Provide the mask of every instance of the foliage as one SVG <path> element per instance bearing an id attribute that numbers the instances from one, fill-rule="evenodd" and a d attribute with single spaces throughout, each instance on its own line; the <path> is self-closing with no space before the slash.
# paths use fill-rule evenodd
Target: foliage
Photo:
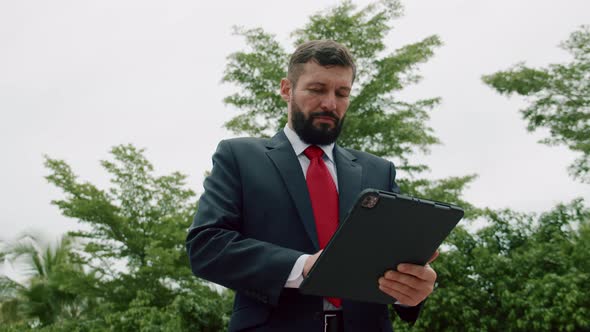
<path id="1" fill-rule="evenodd" d="M 152 176 L 153 167 L 143 155 L 143 151 L 129 145 L 114 147 L 111 152 L 116 160 L 102 162 L 103 167 L 111 174 L 113 186 L 108 191 L 100 190 L 90 183 L 81 183 L 76 181 L 76 177 L 65 162 L 47 158 L 46 165 L 53 173 L 46 178 L 66 193 L 66 199 L 54 201 L 63 214 L 89 226 L 90 230 L 73 232 L 72 235 L 86 240 L 84 251 L 84 255 L 78 255 L 78 259 L 94 271 L 101 282 L 90 290 L 97 296 L 110 297 L 115 305 L 125 307 L 136 298 L 139 290 L 148 289 L 154 296 L 154 302 L 158 305 L 163 305 L 172 301 L 175 295 L 174 287 L 193 278 L 188 266 L 188 261 L 183 249 L 183 241 L 187 223 L 196 209 L 195 205 L 191 200 L 195 194 L 184 187 L 185 176 L 178 173 L 159 177 Z"/>
<path id="2" fill-rule="evenodd" d="M 570 173 L 575 177 L 586 182 L 590 182 L 590 26 L 582 26 L 579 30 L 572 33 L 568 39 L 559 46 L 571 54 L 573 59 L 570 63 L 562 64 L 551 64 L 545 68 L 530 68 L 521 63 L 508 70 L 495 73 L 483 77 L 483 81 L 500 93 L 508 95 L 517 94 L 527 97 L 529 105 L 521 111 L 524 119 L 528 121 L 527 130 L 532 131 L 542 128 L 549 128 L 549 136 L 541 142 L 551 145 L 562 144 L 582 155 L 570 167 Z"/>
<path id="3" fill-rule="evenodd" d="M 401 179 L 397 181 L 400 188 L 401 192 L 414 197 L 421 197 L 442 202 L 451 202 L 461 207 L 465 212 L 465 219 L 474 220 L 482 214 L 483 210 L 475 206 L 461 198 L 462 192 L 468 183 L 476 178 L 475 174 L 461 177 L 451 177 L 434 181 L 423 179 L 414 180 L 408 179 Z"/>
<path id="4" fill-rule="evenodd" d="M 429 299 L 420 318 L 411 330 L 419 331 L 577 331 L 590 329 L 590 261 L 590 209 L 584 206 L 582 200 L 576 200 L 567 205 L 561 204 L 552 210 L 539 216 L 519 213 L 508 210 L 497 212 L 486 210 L 485 217 L 490 223 L 474 235 L 461 228 L 456 230 L 449 241 L 450 247 L 442 253 L 433 265 L 439 275 L 435 291 Z M 408 326 L 399 323 L 399 330 L 409 330 Z"/>
<path id="5" fill-rule="evenodd" d="M 0 322 L 9 323 L 20 322 L 26 320 L 42 326 L 51 325 L 61 318 L 76 318 L 85 308 L 85 303 L 76 293 L 64 287 L 72 275 L 83 274 L 82 267 L 71 260 L 70 253 L 72 246 L 72 237 L 64 236 L 56 245 L 44 244 L 36 237 L 29 234 L 23 236 L 11 243 L 3 243 L 3 250 L 5 259 L 19 266 L 21 272 L 29 277 L 26 283 L 22 284 L 5 276 L 0 279 L 1 306 L 0 315 Z"/>
<path id="6" fill-rule="evenodd" d="M 47 331 L 60 330 L 94 331 L 99 330 L 136 331 L 217 331 L 226 325 L 229 316 L 231 296 L 228 291 L 218 291 L 194 277 L 190 269 L 184 246 L 186 229 L 197 207 L 193 192 L 185 188 L 185 176 L 179 173 L 157 176 L 153 175 L 153 166 L 145 157 L 143 151 L 130 145 L 120 145 L 110 150 L 114 160 L 104 160 L 101 164 L 111 177 L 111 187 L 107 190 L 101 190 L 91 183 L 79 181 L 67 163 L 47 157 L 45 165 L 50 171 L 47 180 L 64 191 L 65 198 L 53 201 L 65 216 L 75 219 L 86 227 L 71 234 L 67 239 L 75 238 L 81 248 L 65 247 L 69 270 L 62 268 L 57 290 L 65 292 L 54 294 L 55 288 L 39 288 L 35 281 L 27 292 L 18 291 L 27 296 L 26 306 L 35 308 L 41 327 L 45 326 Z M 73 294 L 80 308 L 74 311 L 67 296 Z M 51 275 L 34 263 L 39 275 Z M 45 306 L 35 307 L 37 298 L 52 300 L 40 302 Z M 23 324 L 35 328 L 35 323 L 28 320 Z M 62 298 L 66 300 L 68 313 L 61 304 Z M 48 318 L 41 316 L 40 311 L 47 311 Z M 17 326 L 22 327 L 17 319 L 13 319 Z"/>

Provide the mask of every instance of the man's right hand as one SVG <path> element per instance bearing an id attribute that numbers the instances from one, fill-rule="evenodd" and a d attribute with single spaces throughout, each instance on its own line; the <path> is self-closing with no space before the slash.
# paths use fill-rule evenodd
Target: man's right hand
<path id="1" fill-rule="evenodd" d="M 304 264 L 303 273 L 303 277 L 306 278 L 309 272 L 317 260 L 323 250 L 324 249 L 322 249 L 315 254 L 307 258 Z"/>

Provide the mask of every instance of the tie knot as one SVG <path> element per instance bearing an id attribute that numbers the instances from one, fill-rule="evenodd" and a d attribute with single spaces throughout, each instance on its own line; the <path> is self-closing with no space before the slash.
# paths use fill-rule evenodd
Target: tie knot
<path id="1" fill-rule="evenodd" d="M 304 153 L 307 157 L 308 159 L 312 160 L 316 158 L 320 158 L 322 157 L 324 153 L 322 149 L 319 147 L 315 145 L 311 145 L 305 149 Z"/>

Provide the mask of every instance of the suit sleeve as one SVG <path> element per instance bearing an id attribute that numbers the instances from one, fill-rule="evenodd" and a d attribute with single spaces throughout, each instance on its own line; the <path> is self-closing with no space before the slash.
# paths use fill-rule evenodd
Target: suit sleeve
<path id="1" fill-rule="evenodd" d="M 242 187 L 239 169 L 229 141 L 221 141 L 213 158 L 213 167 L 211 173 L 204 182 L 204 192 L 200 198 L 197 212 L 188 233 L 186 245 L 192 270 L 195 275 L 213 282 L 240 292 L 262 302 L 276 305 L 281 292 L 295 262 L 304 253 L 247 237 L 242 234 L 243 218 L 243 210 Z"/>
<path id="2" fill-rule="evenodd" d="M 401 305 L 394 304 L 393 306 L 395 310 L 397 315 L 404 321 L 412 324 L 417 320 L 426 300 L 416 306 L 412 307 L 409 307 Z"/>

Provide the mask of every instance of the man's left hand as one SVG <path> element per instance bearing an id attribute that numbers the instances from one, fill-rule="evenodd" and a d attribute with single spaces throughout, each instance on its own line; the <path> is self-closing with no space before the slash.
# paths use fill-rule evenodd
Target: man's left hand
<path id="1" fill-rule="evenodd" d="M 422 302 L 432 293 L 437 276 L 436 272 L 430 267 L 429 263 L 435 260 L 439 254 L 437 250 L 433 255 L 425 266 L 410 264 L 398 264 L 397 271 L 389 270 L 378 280 L 380 290 L 393 297 L 401 304 L 409 306 L 415 306 Z"/>

